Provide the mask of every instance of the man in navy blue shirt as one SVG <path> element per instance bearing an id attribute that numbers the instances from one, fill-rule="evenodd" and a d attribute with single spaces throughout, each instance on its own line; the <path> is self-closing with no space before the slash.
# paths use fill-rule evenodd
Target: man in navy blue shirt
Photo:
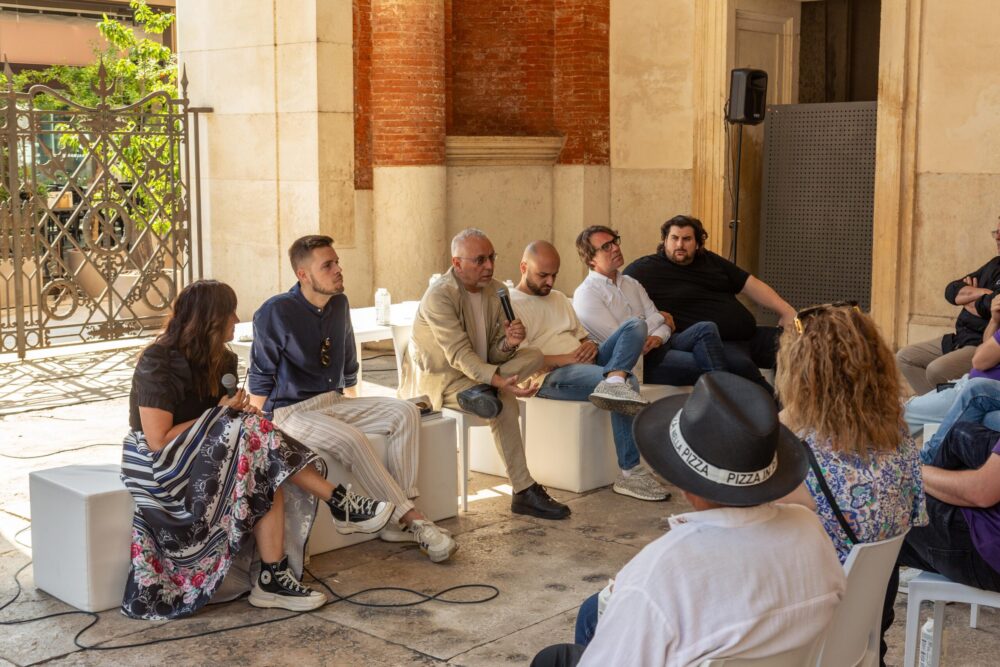
<path id="1" fill-rule="evenodd" d="M 390 398 L 362 398 L 355 396 L 359 363 L 339 259 L 330 236 L 309 235 L 293 242 L 288 255 L 299 282 L 287 292 L 268 299 L 255 314 L 249 381 L 252 403 L 273 416 L 273 421 L 284 433 L 310 447 L 330 453 L 356 476 L 367 492 L 392 501 L 396 507 L 393 519 L 379 534 L 385 541 L 415 541 L 434 563 L 448 559 L 458 547 L 449 534 L 424 517 L 411 500 L 419 494 L 416 485 L 420 423 L 419 408 L 413 403 Z M 380 462 L 363 431 L 385 433 L 388 440 L 387 467 Z"/>

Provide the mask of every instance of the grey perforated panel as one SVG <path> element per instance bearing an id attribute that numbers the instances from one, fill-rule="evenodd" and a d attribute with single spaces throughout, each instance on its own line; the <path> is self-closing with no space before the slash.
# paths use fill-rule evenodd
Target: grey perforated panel
<path id="1" fill-rule="evenodd" d="M 856 300 L 867 311 L 870 301 L 876 124 L 876 102 L 780 105 L 769 106 L 766 112 L 759 257 L 760 277 L 778 291 L 794 308 L 841 300 Z"/>

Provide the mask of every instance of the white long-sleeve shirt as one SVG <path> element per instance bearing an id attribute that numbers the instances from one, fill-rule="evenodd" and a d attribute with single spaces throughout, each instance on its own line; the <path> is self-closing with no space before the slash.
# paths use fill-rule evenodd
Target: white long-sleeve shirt
<path id="1" fill-rule="evenodd" d="M 670 518 L 670 531 L 644 548 L 617 575 L 608 605 L 578 666 L 641 665 L 648 667 L 691 667 L 708 659 L 734 655 L 744 658 L 761 658 L 809 644 L 826 628 L 844 591 L 846 578 L 829 538 L 813 512 L 798 505 L 768 504 L 749 508 L 722 508 L 692 512 Z"/>
<path id="2" fill-rule="evenodd" d="M 649 334 L 662 338 L 664 342 L 669 338 L 671 331 L 641 284 L 634 279 L 619 272 L 615 281 L 595 271 L 591 270 L 588 275 L 575 291 L 573 298 L 573 306 L 580 320 L 592 338 L 599 343 L 606 341 L 628 318 L 637 317 L 646 321 Z"/>

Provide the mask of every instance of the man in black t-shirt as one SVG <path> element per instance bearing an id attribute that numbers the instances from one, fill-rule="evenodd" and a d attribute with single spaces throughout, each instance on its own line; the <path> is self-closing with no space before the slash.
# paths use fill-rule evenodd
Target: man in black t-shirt
<path id="1" fill-rule="evenodd" d="M 977 346 L 983 342 L 984 331 L 991 317 L 990 308 L 993 297 L 1000 293 L 1000 224 L 990 232 L 996 244 L 998 255 L 977 270 L 951 282 L 945 288 L 945 300 L 952 304 L 962 306 L 956 321 L 955 333 L 950 333 L 941 338 L 908 345 L 897 352 L 897 359 L 902 373 L 916 393 L 921 395 L 931 391 L 939 384 L 957 379 L 971 370 L 973 355 Z"/>
<path id="2" fill-rule="evenodd" d="M 697 322 L 710 321 L 716 324 L 723 342 L 730 371 L 745 376 L 759 368 L 774 368 L 777 342 L 782 328 L 757 326 L 754 316 L 735 296 L 743 294 L 759 305 L 778 313 L 780 326 L 790 325 L 797 312 L 769 286 L 731 262 L 703 248 L 707 235 L 701 222 L 690 216 L 678 215 L 664 223 L 661 228 L 661 241 L 655 253 L 635 260 L 623 272 L 640 282 L 658 309 L 672 314 L 678 332 Z"/>

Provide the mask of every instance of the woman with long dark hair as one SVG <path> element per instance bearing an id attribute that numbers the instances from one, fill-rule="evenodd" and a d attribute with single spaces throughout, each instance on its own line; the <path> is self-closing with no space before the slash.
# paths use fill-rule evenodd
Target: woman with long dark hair
<path id="1" fill-rule="evenodd" d="M 136 365 L 130 397 L 130 431 L 124 442 L 122 477 L 136 502 L 131 551 L 131 567 L 122 606 L 123 613 L 134 618 L 176 618 L 194 613 L 218 593 L 219 598 L 235 597 L 251 588 L 250 604 L 304 611 L 324 605 L 325 595 L 300 584 L 305 543 L 314 521 L 318 497 L 329 504 L 338 532 L 374 532 L 382 528 L 392 513 L 393 504 L 367 499 L 325 479 L 322 461 L 307 448 L 282 436 L 249 402 L 242 388 L 228 396 L 223 377 L 237 374 L 237 356 L 227 348 L 237 322 L 235 293 L 226 283 L 203 279 L 184 288 L 178 296 L 164 331 L 143 351 Z"/>

